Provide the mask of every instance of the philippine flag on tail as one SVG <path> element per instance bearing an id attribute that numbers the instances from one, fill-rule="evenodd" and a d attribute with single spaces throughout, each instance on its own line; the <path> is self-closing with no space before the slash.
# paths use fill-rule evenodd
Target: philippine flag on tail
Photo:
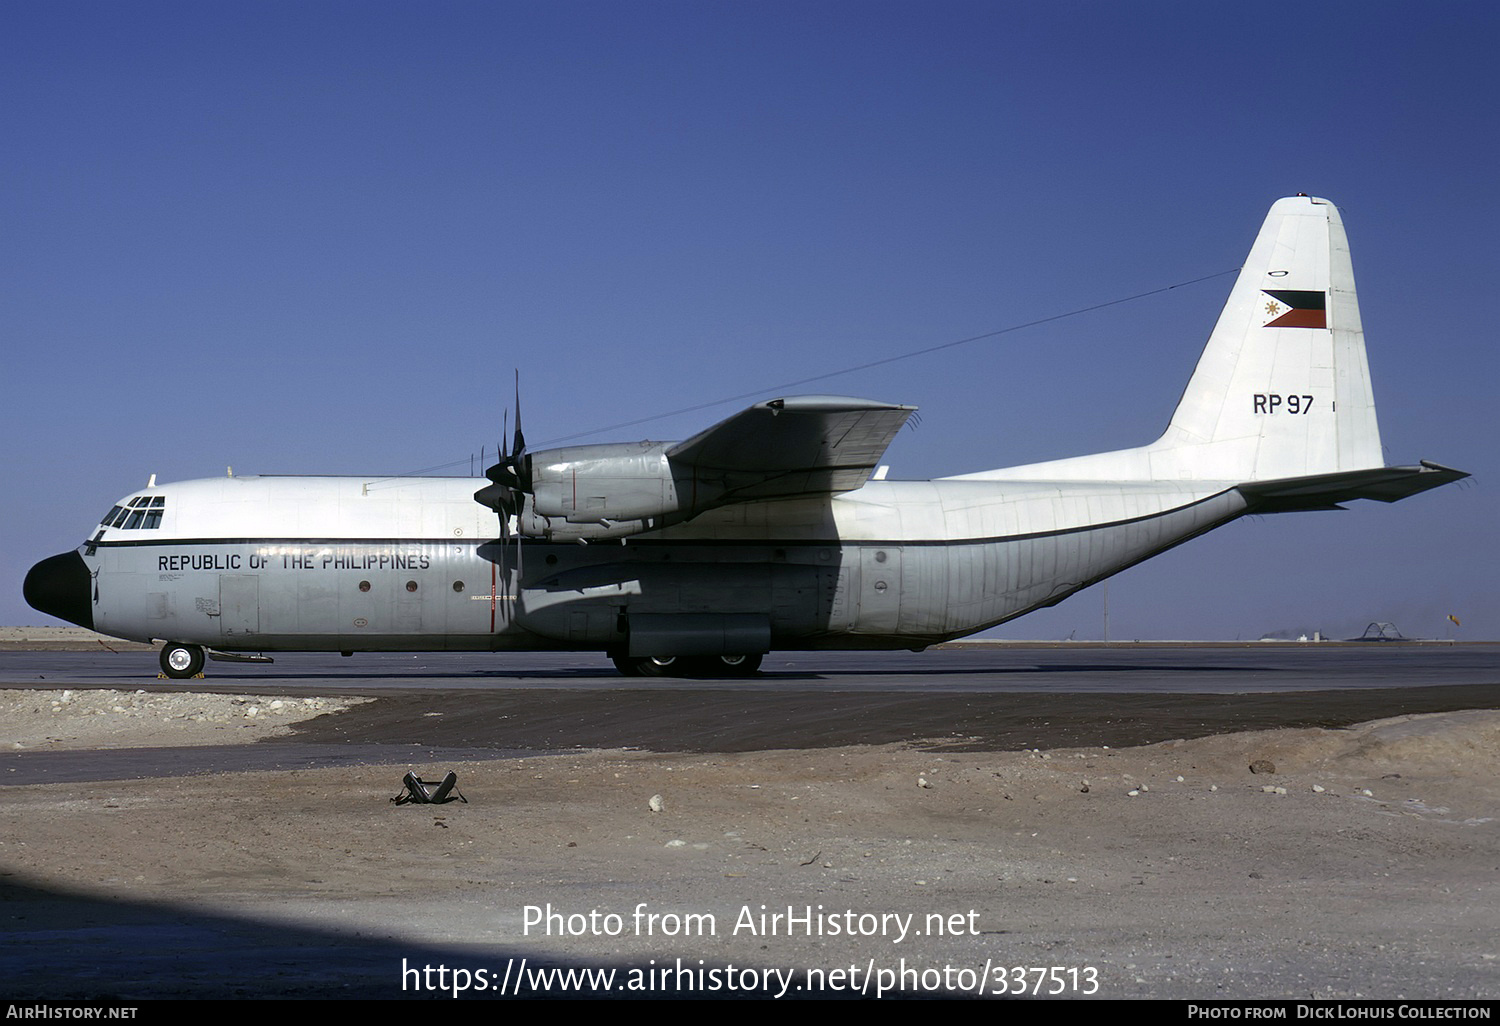
<path id="1" fill-rule="evenodd" d="M 1327 327 L 1326 308 L 1326 293 L 1319 291 L 1281 290 L 1262 290 L 1265 297 L 1263 327 L 1286 328 L 1306 328 L 1323 329 Z"/>

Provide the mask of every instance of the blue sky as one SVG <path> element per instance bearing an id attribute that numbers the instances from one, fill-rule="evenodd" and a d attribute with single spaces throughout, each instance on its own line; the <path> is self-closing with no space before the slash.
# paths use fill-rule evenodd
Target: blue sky
<path id="1" fill-rule="evenodd" d="M 1108 603 L 1113 637 L 1254 637 L 1277 628 L 1351 632 L 1385 619 L 1412 635 L 1445 636 L 1453 612 L 1462 638 L 1500 638 L 1495 507 L 1497 364 L 1493 304 L 1497 265 L 1500 14 L 1492 4 L 888 3 L 63 3 L 0 7 L 0 195 L 5 503 L 0 623 L 40 623 L 19 594 L 29 564 L 75 545 L 116 498 L 145 483 L 235 473 L 396 473 L 467 461 L 497 439 L 518 369 L 533 444 L 792 381 L 1237 268 L 1272 200 L 1303 190 L 1339 204 L 1351 239 L 1384 440 L 1391 463 L 1430 459 L 1474 472 L 1475 481 L 1399 503 L 1241 521 L 1113 579 Z M 1230 285 L 1228 277 L 802 388 L 920 405 L 923 421 L 891 446 L 892 477 L 931 477 L 1144 443 L 1162 429 Z M 1008 637 L 1100 637 L 1104 600 L 1098 587 L 1005 629 Z M 735 403 L 588 439 L 683 438 L 744 404 Z"/>

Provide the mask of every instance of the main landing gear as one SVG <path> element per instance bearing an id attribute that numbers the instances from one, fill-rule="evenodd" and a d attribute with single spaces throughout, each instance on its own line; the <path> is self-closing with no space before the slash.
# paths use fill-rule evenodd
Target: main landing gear
<path id="1" fill-rule="evenodd" d="M 748 677 L 757 674 L 762 662 L 762 655 L 728 655 L 700 657 L 657 656 L 637 657 L 614 654 L 611 658 L 619 672 L 625 676 L 663 677 L 663 676 L 721 678 Z"/>
<path id="2" fill-rule="evenodd" d="M 190 679 L 201 673 L 205 663 L 205 652 L 200 646 L 176 643 L 168 643 L 162 649 L 160 655 L 160 663 L 162 670 L 167 677 L 174 679 Z"/>

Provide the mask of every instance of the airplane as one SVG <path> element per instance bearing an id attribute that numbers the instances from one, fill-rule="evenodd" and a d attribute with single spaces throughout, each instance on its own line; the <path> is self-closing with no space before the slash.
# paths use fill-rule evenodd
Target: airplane
<path id="1" fill-rule="evenodd" d="M 875 468 L 914 407 L 838 396 L 794 396 L 759 402 L 683 442 L 601 444 L 528 451 L 518 413 L 514 441 L 484 478 L 233 477 L 155 484 L 119 499 L 80 548 L 37 562 L 24 581 L 25 599 L 38 610 L 111 636 L 162 643 L 161 670 L 170 679 L 197 677 L 208 658 L 267 661 L 279 651 L 600 651 L 626 676 L 737 676 L 754 674 L 770 650 L 920 649 L 1012 621 L 1243 515 L 1331 509 L 1356 498 L 1392 502 L 1469 476 L 1441 465 L 1384 466 L 1348 244 L 1339 211 L 1326 200 L 1299 194 L 1273 204 L 1164 434 L 1145 446 L 927 481 L 889 481 Z"/>

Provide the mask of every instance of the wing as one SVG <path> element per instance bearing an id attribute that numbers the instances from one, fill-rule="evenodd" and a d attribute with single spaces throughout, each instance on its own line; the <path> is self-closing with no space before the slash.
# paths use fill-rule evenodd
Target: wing
<path id="1" fill-rule="evenodd" d="M 588 541 L 622 538 L 689 520 L 703 512 L 734 503 L 848 491 L 863 487 L 896 432 L 915 413 L 915 407 L 842 397 L 814 396 L 785 398 L 759 403 L 679 444 L 647 442 L 584 445 L 513 455 L 486 473 L 494 484 L 476 491 L 474 499 L 507 517 L 514 516 L 519 534 L 559 541 Z"/>
<path id="2" fill-rule="evenodd" d="M 917 408 L 854 398 L 831 396 L 806 396 L 777 399 L 757 404 L 668 449 L 665 455 L 675 471 L 690 469 L 694 480 L 724 488 L 724 502 L 854 490 L 864 485 L 893 438 Z"/>

